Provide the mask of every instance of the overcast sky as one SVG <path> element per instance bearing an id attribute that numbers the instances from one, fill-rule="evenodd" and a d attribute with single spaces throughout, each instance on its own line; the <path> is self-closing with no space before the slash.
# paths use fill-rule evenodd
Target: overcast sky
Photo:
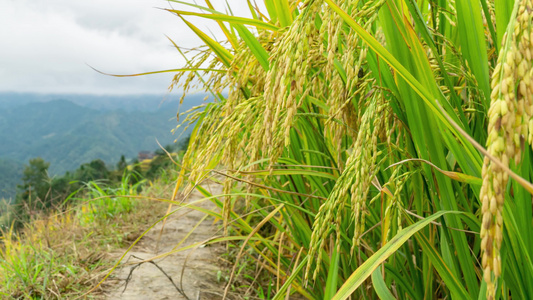
<path id="1" fill-rule="evenodd" d="M 182 67 L 185 63 L 164 35 L 170 36 L 179 46 L 190 47 L 198 46 L 202 43 L 177 16 L 157 8 L 170 8 L 170 3 L 159 0 L 0 0 L 0 92 L 79 93 L 108 94 L 166 93 L 172 74 L 146 76 L 133 78 L 116 78 L 100 74 L 91 69 L 88 65 L 105 72 L 119 74 L 127 74 Z M 236 15 L 247 16 L 245 1 L 239 0 L 228 0 Z M 215 36 L 220 36 L 215 29 L 216 23 L 191 17 L 187 18 L 202 29 L 213 28 Z M 175 4 L 171 4 L 176 8 L 184 8 Z M 226 1 L 211 1 L 220 4 Z M 223 10 L 224 5 L 215 9 Z"/>

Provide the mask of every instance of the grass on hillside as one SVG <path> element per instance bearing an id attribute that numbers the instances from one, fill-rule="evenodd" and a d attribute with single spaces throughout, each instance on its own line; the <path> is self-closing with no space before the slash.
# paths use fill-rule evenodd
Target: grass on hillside
<path id="1" fill-rule="evenodd" d="M 122 185 L 116 188 L 109 188 L 100 183 L 90 182 L 82 195 L 62 212 L 56 212 L 49 214 L 43 213 L 32 218 L 21 231 L 15 232 L 10 228 L 2 230 L 0 240 L 0 298 L 9 297 L 15 299 L 72 299 L 83 295 L 97 284 L 108 272 L 115 262 L 110 253 L 129 245 L 144 231 L 146 227 L 156 221 L 166 210 L 167 204 L 146 199 L 157 197 L 166 197 L 170 192 L 168 186 L 172 178 L 167 171 L 165 176 L 153 183 L 140 194 L 141 199 L 128 197 L 137 195 L 138 184 L 132 186 L 127 184 L 128 180 L 124 179 Z M 87 296 L 89 298 L 98 298 L 101 288 Z"/>

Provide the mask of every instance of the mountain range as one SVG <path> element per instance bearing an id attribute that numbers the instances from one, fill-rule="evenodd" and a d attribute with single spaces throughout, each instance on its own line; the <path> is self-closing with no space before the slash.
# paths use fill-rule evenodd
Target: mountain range
<path id="1" fill-rule="evenodd" d="M 171 102 L 167 97 L 167 101 L 163 102 L 164 97 L 157 95 L 111 96 L 79 95 L 51 95 L 0 93 L 0 178 L 10 178 L 0 182 L 0 197 L 13 197 L 14 183 L 21 177 L 23 166 L 30 158 L 39 157 L 50 163 L 49 175 L 59 175 L 69 170 L 74 170 L 82 164 L 97 159 L 101 159 L 110 165 L 116 163 L 122 154 L 129 158 L 134 158 L 142 150 L 152 151 L 158 148 L 157 141 L 164 146 L 187 136 L 190 132 L 171 132 L 178 124 L 176 117 L 178 110 L 183 111 L 202 104 L 205 95 L 192 95 L 187 97 L 180 107 L 176 96 Z"/>

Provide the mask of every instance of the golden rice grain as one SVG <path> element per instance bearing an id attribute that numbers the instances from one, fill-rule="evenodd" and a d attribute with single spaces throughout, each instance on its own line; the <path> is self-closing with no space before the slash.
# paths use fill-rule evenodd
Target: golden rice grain
<path id="1" fill-rule="evenodd" d="M 531 124 L 531 96 L 532 88 L 531 78 L 528 74 L 532 68 L 531 59 L 530 28 L 532 17 L 533 4 L 531 0 L 524 0 L 519 4 L 518 14 L 510 37 L 504 36 L 505 43 L 498 58 L 498 62 L 492 77 L 491 107 L 488 112 L 489 123 L 488 128 L 487 151 L 508 166 L 510 157 L 519 164 L 525 139 L 531 139 L 530 122 Z M 480 233 L 482 257 L 483 277 L 487 284 L 487 298 L 492 300 L 495 296 L 496 282 L 501 274 L 501 264 L 500 249 L 503 237 L 502 231 L 503 223 L 502 211 L 505 197 L 505 192 L 508 180 L 508 174 L 494 164 L 486 156 L 482 171 L 483 184 L 480 195 L 482 202 L 482 225 Z"/>

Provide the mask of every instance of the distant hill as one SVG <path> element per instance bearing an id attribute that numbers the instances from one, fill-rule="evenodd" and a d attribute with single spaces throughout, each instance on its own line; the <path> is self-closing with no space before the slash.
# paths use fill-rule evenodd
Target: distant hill
<path id="1" fill-rule="evenodd" d="M 111 165 L 116 163 L 122 154 L 129 158 L 136 157 L 139 151 L 158 149 L 156 139 L 164 146 L 179 138 L 179 133 L 172 135 L 171 130 L 177 126 L 176 114 L 178 110 L 178 100 L 161 104 L 162 96 L 132 96 L 133 101 L 128 102 L 127 97 L 74 95 L 76 103 L 70 100 L 69 95 L 62 95 L 61 99 L 49 100 L 50 96 L 44 95 L 28 94 L 29 99 L 41 99 L 36 102 L 30 102 L 20 94 L 0 94 L 0 167 L 0 178 L 12 177 L 18 179 L 24 164 L 31 158 L 40 157 L 51 163 L 49 171 L 53 175 L 76 169 L 82 164 L 99 158 Z M 185 111 L 190 108 L 202 104 L 204 95 L 192 96 L 187 98 L 179 111 Z M 0 183 L 0 197 L 11 196 L 12 189 Z M 146 107 L 144 103 L 151 103 L 152 106 Z M 186 137 L 189 133 L 185 133 L 180 137 Z"/>
<path id="2" fill-rule="evenodd" d="M 4 198 L 8 199 L 14 197 L 16 193 L 16 185 L 21 183 L 20 179 L 22 176 L 23 164 L 17 161 L 4 159 L 0 159 L 0 198 Z"/>
<path id="3" fill-rule="evenodd" d="M 116 110 L 133 111 L 156 111 L 162 106 L 172 103 L 177 107 L 176 95 L 169 96 L 161 95 L 97 95 L 75 94 L 49 94 L 27 93 L 3 92 L 0 95 L 0 109 L 6 108 L 10 108 L 30 103 L 41 102 L 48 102 L 63 99 L 76 104 L 80 106 L 90 108 L 101 111 L 112 111 Z M 203 99 L 203 96 L 192 95 L 187 97 L 188 102 L 194 102 Z"/>

